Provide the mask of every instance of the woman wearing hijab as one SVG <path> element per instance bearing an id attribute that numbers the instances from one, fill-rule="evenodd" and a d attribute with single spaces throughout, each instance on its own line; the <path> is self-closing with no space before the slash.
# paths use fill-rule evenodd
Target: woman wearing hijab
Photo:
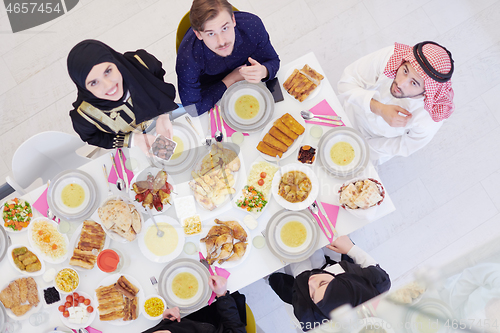
<path id="1" fill-rule="evenodd" d="M 137 135 L 153 128 L 156 116 L 156 132 L 172 139 L 172 126 L 167 112 L 174 110 L 179 106 L 174 102 L 175 94 L 175 87 L 171 84 L 163 82 L 163 78 L 166 72 L 162 69 L 162 63 L 152 55 L 143 50 L 122 54 L 117 52 L 102 42 L 95 40 L 84 40 L 76 45 L 69 53 L 67 61 L 69 75 L 77 87 L 78 93 L 77 99 L 73 104 L 74 109 L 70 113 L 74 129 L 80 136 L 82 140 L 90 144 L 104 148 L 114 148 L 129 147 L 134 144 L 147 151 L 144 134 Z M 155 137 L 147 134 L 148 141 L 151 145 Z"/>
<path id="2" fill-rule="evenodd" d="M 245 316 L 245 296 L 238 293 L 231 294 L 226 290 L 227 281 L 224 277 L 218 276 L 210 276 L 209 285 L 212 290 L 217 296 L 217 301 L 186 317 L 181 319 L 178 306 L 171 309 L 166 309 L 163 314 L 163 320 L 155 326 L 142 333 L 245 333 L 246 329 L 243 321 L 246 321 L 246 317 L 241 320 L 240 312 Z"/>
<path id="3" fill-rule="evenodd" d="M 310 258 L 299 263 L 289 265 L 293 275 L 274 273 L 269 278 L 269 284 L 283 301 L 292 305 L 294 310 L 294 314 L 301 324 L 301 328 L 305 331 L 315 328 L 330 319 L 330 312 L 341 305 L 350 304 L 353 308 L 390 289 L 390 280 L 388 274 L 378 265 L 374 259 L 361 249 L 353 244 L 347 236 L 340 236 L 328 248 L 349 257 L 337 263 L 324 255 L 322 249 L 315 252 Z M 316 270 L 312 267 L 322 267 Z"/>

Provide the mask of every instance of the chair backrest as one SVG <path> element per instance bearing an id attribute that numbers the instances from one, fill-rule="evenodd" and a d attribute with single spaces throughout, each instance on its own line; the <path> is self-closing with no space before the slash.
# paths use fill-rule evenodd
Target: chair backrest
<path id="1" fill-rule="evenodd" d="M 186 33 L 191 26 L 189 14 L 191 14 L 189 10 L 183 17 L 179 23 L 177 30 L 176 37 L 176 53 Z M 237 7 L 231 6 L 233 7 L 233 11 L 238 11 Z"/>
<path id="2" fill-rule="evenodd" d="M 76 168 L 92 160 L 81 156 L 76 153 L 77 149 L 86 145 L 81 139 L 76 136 L 62 132 L 52 131 L 40 133 L 30 138 L 22 144 L 16 151 L 13 157 L 12 164 L 12 170 L 15 182 L 23 188 L 27 188 L 30 185 L 37 179 L 41 177 L 44 183 L 55 175 L 64 170 Z"/>

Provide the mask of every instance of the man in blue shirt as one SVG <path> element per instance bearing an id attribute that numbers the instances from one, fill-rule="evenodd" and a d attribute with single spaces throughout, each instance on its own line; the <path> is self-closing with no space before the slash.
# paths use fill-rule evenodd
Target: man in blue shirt
<path id="1" fill-rule="evenodd" d="M 191 27 L 187 32 L 180 45 L 177 56 L 176 70 L 178 78 L 179 95 L 184 106 L 194 105 L 199 115 L 211 109 L 222 96 L 228 87 L 239 81 L 245 80 L 249 82 L 256 83 L 274 78 L 279 68 L 279 58 L 270 41 L 269 36 L 261 20 L 255 15 L 244 12 L 233 12 L 232 7 L 226 0 L 194 0 L 190 12 Z"/>

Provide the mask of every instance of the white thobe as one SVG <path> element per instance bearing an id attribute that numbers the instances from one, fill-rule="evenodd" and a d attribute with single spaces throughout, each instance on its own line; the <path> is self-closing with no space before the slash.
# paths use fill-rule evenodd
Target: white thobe
<path id="1" fill-rule="evenodd" d="M 346 112 L 354 127 L 367 139 L 370 149 L 370 158 L 375 165 L 384 163 L 395 156 L 408 156 L 428 144 L 441 126 L 443 122 L 434 122 L 428 112 L 424 108 L 424 98 L 396 98 L 392 96 L 390 88 L 393 81 L 383 73 L 390 56 L 394 53 L 394 45 L 368 55 L 354 62 L 345 69 L 338 85 L 339 98 Z M 381 117 L 370 111 L 370 102 L 372 98 L 382 103 L 387 104 L 397 105 L 407 110 L 413 115 L 405 127 L 392 127 Z"/>

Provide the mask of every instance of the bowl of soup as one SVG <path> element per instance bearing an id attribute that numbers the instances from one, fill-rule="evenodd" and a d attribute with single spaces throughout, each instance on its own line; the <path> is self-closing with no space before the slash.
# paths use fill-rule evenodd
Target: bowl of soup
<path id="1" fill-rule="evenodd" d="M 167 282 L 167 292 L 170 298 L 175 301 L 176 304 L 183 305 L 188 305 L 197 303 L 202 296 L 204 290 L 203 279 L 198 271 L 190 267 L 180 267 L 169 275 Z"/>
<path id="2" fill-rule="evenodd" d="M 59 209 L 64 212 L 69 214 L 73 214 L 78 213 L 84 210 L 88 206 L 90 199 L 90 191 L 88 186 L 82 179 L 75 177 L 70 177 L 59 183 L 55 189 L 55 193 L 54 198 Z"/>
<path id="3" fill-rule="evenodd" d="M 310 223 L 308 223 L 301 216 L 295 217 L 292 216 L 279 222 L 276 227 L 275 238 L 277 244 L 280 248 L 283 251 L 290 254 L 299 254 L 305 252 L 311 244 L 313 234 Z"/>
<path id="4" fill-rule="evenodd" d="M 254 124 L 260 121 L 264 114 L 264 108 L 266 104 L 262 96 L 255 91 L 251 89 L 245 89 L 240 89 L 240 90 L 232 96 L 229 102 L 230 110 L 230 115 L 233 120 L 241 124 L 245 125 Z"/>

